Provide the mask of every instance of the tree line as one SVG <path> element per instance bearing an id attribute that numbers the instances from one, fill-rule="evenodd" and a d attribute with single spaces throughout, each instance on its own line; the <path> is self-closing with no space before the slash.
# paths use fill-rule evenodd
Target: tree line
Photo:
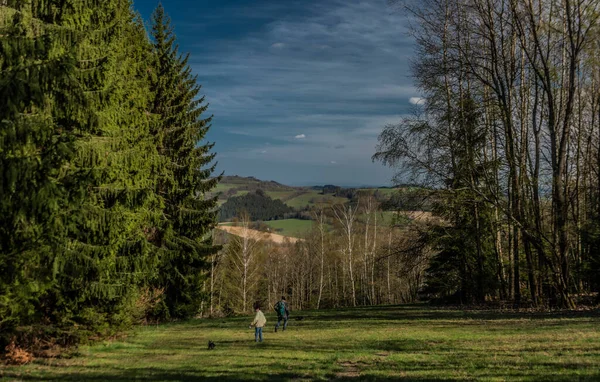
<path id="1" fill-rule="evenodd" d="M 0 350 L 12 342 L 23 348 L 74 344 L 93 336 L 107 336 L 145 318 L 160 319 L 188 317 L 197 313 L 201 304 L 201 284 L 207 258 L 218 250 L 210 238 L 216 219 L 216 199 L 204 197 L 215 186 L 213 145 L 204 141 L 211 121 L 197 81 L 188 64 L 188 55 L 180 53 L 171 24 L 161 5 L 153 15 L 151 32 L 147 32 L 139 15 L 133 13 L 131 0 L 79 1 L 6 0 L 0 3 L 0 292 Z"/>
<path id="2" fill-rule="evenodd" d="M 371 194 L 364 193 L 355 203 L 316 206 L 311 211 L 313 223 L 311 230 L 302 238 L 282 243 L 275 243 L 264 238 L 261 233 L 253 230 L 249 214 L 242 212 L 236 222 L 239 229 L 237 235 L 229 235 L 221 232 L 215 238 L 224 248 L 211 257 L 210 279 L 203 285 L 209 301 L 202 311 L 206 315 L 248 313 L 255 302 L 260 302 L 262 306 L 270 307 L 283 295 L 287 296 L 293 310 L 316 309 L 413 302 L 419 299 L 419 292 L 425 281 L 426 271 L 432 251 L 419 236 L 419 232 L 426 229 L 431 223 L 425 219 L 417 219 L 407 225 L 401 215 L 396 219 L 385 219 L 376 198 Z"/>
<path id="3" fill-rule="evenodd" d="M 411 70 L 426 102 L 401 123 L 386 126 L 379 138 L 379 146 L 374 159 L 399 169 L 399 177 L 409 175 L 401 169 L 408 169 L 415 179 L 436 189 L 437 198 L 432 209 L 448 224 L 422 234 L 436 252 L 431 271 L 437 280 L 430 291 L 468 303 L 499 299 L 511 301 L 516 305 L 575 307 L 576 297 L 600 291 L 600 64 L 597 53 L 600 46 L 600 2 L 593 0 L 533 0 L 529 1 L 443 0 L 425 0 L 406 8 L 413 21 L 412 30 L 417 42 L 417 55 Z"/>
<path id="4" fill-rule="evenodd" d="M 219 221 L 227 221 L 239 216 L 242 211 L 248 213 L 251 220 L 258 221 L 256 220 L 264 221 L 280 219 L 287 217 L 294 214 L 294 209 L 288 206 L 279 199 L 273 199 L 266 194 L 262 189 L 258 189 L 254 192 L 250 192 L 244 195 L 231 197 L 219 208 Z"/>

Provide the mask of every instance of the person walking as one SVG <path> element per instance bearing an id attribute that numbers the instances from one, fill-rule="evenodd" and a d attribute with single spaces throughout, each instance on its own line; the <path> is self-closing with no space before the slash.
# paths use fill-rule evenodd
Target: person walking
<path id="1" fill-rule="evenodd" d="M 267 322 L 265 317 L 258 304 L 255 304 L 254 309 L 255 307 L 256 314 L 254 319 L 250 325 L 250 329 L 253 325 L 255 328 L 255 341 L 258 342 L 263 342 L 263 334 L 262 330 L 266 323 Z"/>
<path id="2" fill-rule="evenodd" d="M 284 321 L 283 328 L 283 332 L 287 328 L 287 324 L 289 317 L 289 305 L 286 301 L 285 296 L 282 296 L 280 301 L 275 304 L 274 308 L 277 314 L 277 318 L 278 320 L 275 326 L 275 332 L 277 332 L 282 320 Z"/>

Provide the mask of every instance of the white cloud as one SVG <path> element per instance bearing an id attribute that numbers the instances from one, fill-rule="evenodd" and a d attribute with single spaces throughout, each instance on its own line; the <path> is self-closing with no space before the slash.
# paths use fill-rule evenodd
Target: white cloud
<path id="1" fill-rule="evenodd" d="M 268 151 L 265 150 L 261 151 L 261 154 L 266 154 L 267 152 Z"/>
<path id="2" fill-rule="evenodd" d="M 414 105 L 424 105 L 426 101 L 426 99 L 421 97 L 411 97 L 408 102 Z"/>
<path id="3" fill-rule="evenodd" d="M 306 135 L 304 134 L 301 134 L 297 135 L 293 138 L 296 139 L 305 139 L 306 137 Z"/>
<path id="4" fill-rule="evenodd" d="M 286 45 L 287 44 L 280 42 L 279 42 L 272 44 L 271 47 L 277 49 L 283 49 Z"/>
<path id="5" fill-rule="evenodd" d="M 333 164 L 337 164 L 337 162 L 336 161 L 332 161 L 329 163 Z"/>

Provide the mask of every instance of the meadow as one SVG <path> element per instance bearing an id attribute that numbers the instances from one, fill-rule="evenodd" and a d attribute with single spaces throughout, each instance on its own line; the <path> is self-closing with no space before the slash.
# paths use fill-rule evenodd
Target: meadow
<path id="1" fill-rule="evenodd" d="M 348 202 L 348 199 L 344 197 L 337 197 L 331 194 L 327 194 L 323 195 L 317 190 L 307 190 L 302 193 L 284 202 L 291 207 L 297 209 L 308 207 L 313 207 L 320 204 L 328 205 L 331 204 L 342 204 Z"/>
<path id="2" fill-rule="evenodd" d="M 314 222 L 311 220 L 289 219 L 283 219 L 279 220 L 268 221 L 264 223 L 271 228 L 272 232 L 280 234 L 285 236 L 301 238 L 305 236 L 311 229 Z"/>
<path id="3" fill-rule="evenodd" d="M 487 311 L 470 311 L 431 307 L 423 305 L 396 306 L 293 312 L 287 331 L 274 333 L 272 329 L 275 322 L 273 314 L 268 311 L 263 343 L 254 343 L 254 330 L 247 328 L 252 316 L 229 318 L 201 319 L 163 325 L 141 327 L 124 339 L 104 342 L 80 348 L 72 358 L 42 360 L 20 367 L 13 366 L 0 368 L 0 379 L 26 381 L 128 381 L 133 380 L 156 381 L 240 381 L 245 380 L 270 381 L 339 380 L 394 381 L 405 380 L 428 381 L 531 381 L 600 380 L 600 315 L 598 311 L 590 312 L 525 313 Z M 215 350 L 207 350 L 208 339 L 216 343 Z"/>

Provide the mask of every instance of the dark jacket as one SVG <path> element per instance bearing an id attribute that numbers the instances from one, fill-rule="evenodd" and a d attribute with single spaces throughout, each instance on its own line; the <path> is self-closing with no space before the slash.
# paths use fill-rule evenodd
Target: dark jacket
<path id="1" fill-rule="evenodd" d="M 285 316 L 282 316 L 286 318 L 289 317 L 290 313 L 289 304 L 288 302 L 284 300 L 280 300 L 275 304 L 274 308 L 279 318 L 280 317 L 281 317 L 279 309 L 279 305 L 283 303 L 285 307 Z"/>

